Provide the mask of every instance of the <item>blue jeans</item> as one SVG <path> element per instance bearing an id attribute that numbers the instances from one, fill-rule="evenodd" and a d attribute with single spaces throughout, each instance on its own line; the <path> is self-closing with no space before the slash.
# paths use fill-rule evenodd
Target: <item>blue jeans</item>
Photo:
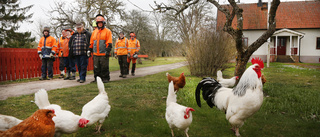
<path id="1" fill-rule="evenodd" d="M 48 71 L 48 76 L 49 78 L 53 78 L 53 62 L 54 60 L 50 58 L 43 58 L 42 61 L 42 65 L 41 69 L 42 73 L 42 78 L 46 78 L 47 76 L 47 69 Z"/>
<path id="2" fill-rule="evenodd" d="M 85 82 L 86 78 L 87 68 L 88 63 L 88 59 L 87 55 L 77 55 L 79 56 L 75 56 L 74 58 L 77 65 L 79 74 L 80 80 L 84 80 Z"/>
<path id="3" fill-rule="evenodd" d="M 74 60 L 68 57 L 63 57 L 64 65 L 65 68 L 66 66 L 67 72 L 76 72 L 76 69 Z"/>

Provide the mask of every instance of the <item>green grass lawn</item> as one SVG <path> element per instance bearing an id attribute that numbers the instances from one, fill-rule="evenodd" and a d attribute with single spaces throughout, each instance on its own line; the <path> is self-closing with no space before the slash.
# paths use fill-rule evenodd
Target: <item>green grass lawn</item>
<path id="1" fill-rule="evenodd" d="M 285 137 L 290 136 L 308 137 L 319 136 L 320 128 L 320 92 L 319 88 L 320 82 L 320 71 L 316 69 L 307 69 L 299 67 L 295 67 L 289 64 L 277 63 L 271 63 L 269 68 L 265 68 L 262 73 L 267 77 L 267 82 L 264 86 L 265 97 L 262 107 L 258 112 L 248 119 L 240 130 L 242 136 L 256 137 L 283 136 Z M 160 137 L 171 136 L 171 132 L 165 119 L 165 114 L 166 100 L 162 98 L 167 96 L 168 84 L 165 74 L 167 72 L 162 72 L 157 74 L 139 78 L 113 81 L 104 85 L 109 97 L 111 108 L 109 116 L 105 121 L 102 127 L 102 133 L 98 135 L 94 133 L 94 125 L 81 129 L 76 133 L 71 135 L 63 135 L 68 137 L 75 136 L 111 136 L 120 137 L 124 136 L 131 137 Z M 177 76 L 182 72 L 186 73 L 187 85 L 177 93 L 178 99 L 178 103 L 194 108 L 193 117 L 193 122 L 190 127 L 189 134 L 192 137 L 206 137 L 210 136 L 221 137 L 233 137 L 234 135 L 227 120 L 225 118 L 225 114 L 215 108 L 209 108 L 202 99 L 202 108 L 199 108 L 196 103 L 194 94 L 196 86 L 202 78 L 191 76 L 186 66 L 169 71 L 170 75 Z M 96 83 L 75 87 L 48 91 L 49 99 L 52 104 L 59 104 L 62 108 L 73 112 L 80 115 L 82 106 L 95 97 L 98 93 Z M 21 119 L 25 119 L 37 110 L 37 106 L 33 103 L 34 94 L 17 97 L 11 97 L 6 100 L 0 102 L 1 114 L 11 115 Z M 234 67 L 223 72 L 225 77 L 231 77 L 233 73 Z M 179 137 L 185 137 L 184 132 L 175 130 L 175 135 Z"/>

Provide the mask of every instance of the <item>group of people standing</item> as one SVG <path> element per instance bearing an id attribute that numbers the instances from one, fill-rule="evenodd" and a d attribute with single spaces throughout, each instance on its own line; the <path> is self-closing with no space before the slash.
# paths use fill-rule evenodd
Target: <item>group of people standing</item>
<path id="1" fill-rule="evenodd" d="M 76 80 L 76 69 L 75 65 L 77 65 L 79 74 L 79 79 L 76 81 L 82 83 L 86 82 L 86 77 L 88 62 L 88 58 L 93 55 L 94 73 L 94 82 L 96 82 L 96 77 L 99 76 L 105 84 L 106 83 L 110 82 L 109 60 L 112 48 L 112 33 L 109 29 L 105 27 L 106 21 L 102 14 L 97 14 L 94 24 L 95 30 L 91 33 L 84 29 L 84 22 L 77 23 L 75 32 L 69 28 L 62 29 L 62 35 L 57 42 L 54 37 L 50 36 L 50 27 L 44 27 L 43 36 L 38 45 L 38 54 L 42 62 L 42 68 L 41 66 L 42 74 L 40 80 L 53 79 L 53 61 L 55 60 L 54 55 L 58 54 L 60 61 L 59 67 L 60 71 L 60 78 L 64 78 L 64 80 Z M 136 62 L 140 48 L 140 42 L 137 40 L 134 32 L 130 32 L 130 39 L 125 38 L 123 32 L 119 32 L 119 37 L 116 41 L 114 53 L 116 59 L 118 59 L 120 70 L 120 77 L 126 78 L 129 73 L 130 62 L 132 61 L 132 69 L 131 73 L 133 77 L 135 74 Z M 66 67 L 66 74 L 64 71 Z"/>

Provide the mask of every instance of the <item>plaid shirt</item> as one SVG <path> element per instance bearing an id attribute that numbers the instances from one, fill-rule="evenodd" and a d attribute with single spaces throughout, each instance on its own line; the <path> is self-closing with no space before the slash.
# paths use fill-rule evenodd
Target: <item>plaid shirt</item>
<path id="1" fill-rule="evenodd" d="M 84 33 L 79 33 L 75 34 L 75 36 L 73 42 L 73 47 L 72 45 L 73 51 L 73 55 L 86 55 L 87 49 L 88 51 L 86 44 L 86 34 Z"/>

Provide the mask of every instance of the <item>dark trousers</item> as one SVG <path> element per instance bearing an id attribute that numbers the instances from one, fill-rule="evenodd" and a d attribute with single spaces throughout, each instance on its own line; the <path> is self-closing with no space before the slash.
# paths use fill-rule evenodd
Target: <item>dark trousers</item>
<path id="1" fill-rule="evenodd" d="M 94 78 L 96 79 L 97 75 L 98 76 L 103 80 L 110 80 L 109 63 L 109 57 L 101 56 L 93 56 L 94 66 Z"/>
<path id="2" fill-rule="evenodd" d="M 59 57 L 59 69 L 60 71 L 64 71 L 65 65 L 64 66 L 64 61 L 63 57 Z"/>
<path id="3" fill-rule="evenodd" d="M 41 69 L 42 73 L 42 78 L 46 78 L 47 76 L 47 69 L 48 71 L 48 76 L 49 78 L 53 78 L 53 62 L 54 60 L 50 58 L 43 58 L 42 61 L 42 65 Z"/>
<path id="4" fill-rule="evenodd" d="M 88 59 L 87 55 L 78 55 L 74 57 L 74 59 L 77 65 L 79 74 L 80 80 L 84 80 L 85 82 L 86 78 L 87 68 L 88 63 Z"/>
<path id="5" fill-rule="evenodd" d="M 67 70 L 67 72 L 76 72 L 76 69 L 74 60 L 68 57 L 63 57 L 64 65 L 64 66 Z"/>
<path id="6" fill-rule="evenodd" d="M 118 55 L 118 61 L 120 68 L 120 73 L 123 75 L 128 75 L 128 66 L 127 59 L 127 55 Z"/>

